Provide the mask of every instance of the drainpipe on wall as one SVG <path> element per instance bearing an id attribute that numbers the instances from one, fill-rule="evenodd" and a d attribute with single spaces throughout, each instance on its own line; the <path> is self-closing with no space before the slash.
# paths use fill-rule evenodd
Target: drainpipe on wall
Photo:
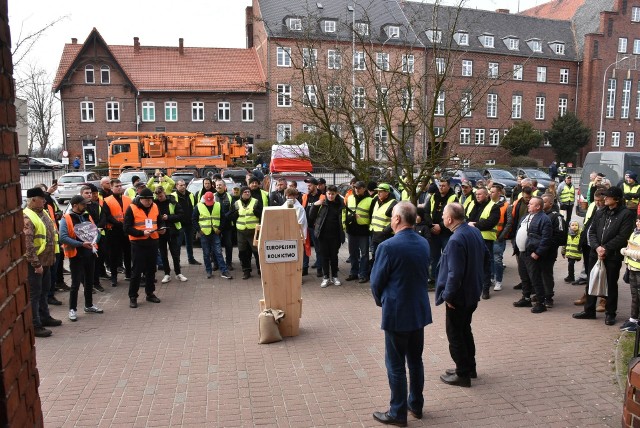
<path id="1" fill-rule="evenodd" d="M 61 109 L 61 116 L 62 126 L 63 146 L 63 150 L 67 152 L 67 135 L 66 130 L 65 115 L 64 102 L 60 97 Z"/>
<path id="2" fill-rule="evenodd" d="M 135 95 L 135 110 L 136 128 L 136 132 L 140 131 L 139 130 L 139 125 L 140 121 L 139 114 L 138 99 L 139 95 L 139 91 L 137 91 Z"/>
<path id="3" fill-rule="evenodd" d="M 577 65 L 576 88 L 576 91 L 574 107 L 574 113 L 577 115 L 579 87 L 580 66 L 580 62 L 578 62 Z"/>

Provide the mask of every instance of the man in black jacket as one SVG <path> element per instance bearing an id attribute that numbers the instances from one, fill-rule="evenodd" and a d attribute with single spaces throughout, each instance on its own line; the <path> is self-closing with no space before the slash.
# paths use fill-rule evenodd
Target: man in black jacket
<path id="1" fill-rule="evenodd" d="M 341 197 L 338 198 L 337 187 L 333 185 L 327 187 L 326 198 L 317 200 L 311 208 L 309 219 L 314 225 L 314 232 L 320 247 L 320 251 L 322 255 L 322 262 L 323 280 L 320 287 L 324 288 L 331 284 L 339 286 L 341 283 L 338 278 L 338 251 L 345 237 L 343 228 L 342 215 L 344 204 Z"/>
<path id="2" fill-rule="evenodd" d="M 557 258 L 558 248 L 566 244 L 566 238 L 567 232 L 566 224 L 562 215 L 553 209 L 555 199 L 554 195 L 546 193 L 542 196 L 544 213 L 549 217 L 552 227 L 552 236 L 550 248 L 548 252 L 540 258 L 540 263 L 543 283 L 545 291 L 545 305 L 548 309 L 553 307 L 554 287 L 554 266 Z"/>
<path id="3" fill-rule="evenodd" d="M 202 265 L 194 258 L 193 251 L 193 239 L 194 233 L 192 224 L 190 220 L 193 214 L 193 210 L 197 203 L 193 194 L 187 190 L 186 182 L 183 180 L 176 181 L 175 190 L 172 194 L 177 201 L 181 208 L 183 213 L 183 221 L 181 222 L 182 228 L 179 233 L 179 246 L 181 246 L 184 241 L 186 244 L 186 248 L 188 259 L 188 263 L 191 265 Z"/>
<path id="4" fill-rule="evenodd" d="M 287 183 L 286 179 L 281 177 L 277 180 L 276 189 L 270 193 L 269 198 L 269 206 L 281 206 L 285 203 L 286 199 L 284 193 L 284 192 L 287 187 Z"/>
<path id="5" fill-rule="evenodd" d="M 500 219 L 500 211 L 499 207 L 494 201 L 489 198 L 489 194 L 487 188 L 481 188 L 476 191 L 476 201 L 473 208 L 470 213 L 469 218 L 469 226 L 477 228 L 480 231 L 489 254 L 493 255 L 493 245 L 497 237 L 496 231 L 496 227 Z M 483 281 L 482 299 L 489 299 L 490 295 L 489 292 L 491 285 L 491 267 L 484 272 Z"/>
<path id="6" fill-rule="evenodd" d="M 457 202 L 457 198 L 454 191 L 450 186 L 450 180 L 447 178 L 441 178 L 437 180 L 438 186 L 438 191 L 434 193 L 430 199 L 430 203 L 425 208 L 425 222 L 430 228 L 431 237 L 429 241 L 430 243 L 431 265 L 429 282 L 434 285 L 437 277 L 437 268 L 440 260 L 441 254 L 447 244 L 452 232 L 444 226 L 442 214 L 445 206 L 450 203 Z"/>
<path id="7" fill-rule="evenodd" d="M 589 231 L 588 241 L 591 247 L 588 271 L 590 273 L 597 260 L 603 260 L 606 271 L 608 294 L 605 309 L 605 325 L 614 325 L 616 321 L 618 294 L 618 280 L 623 258 L 619 251 L 625 246 L 635 226 L 635 214 L 625 206 L 623 191 L 617 187 L 613 187 L 604 192 L 605 209 L 597 212 Z M 573 314 L 573 318 L 580 319 L 596 319 L 596 306 L 597 296 L 588 295 L 583 312 Z"/>
<path id="8" fill-rule="evenodd" d="M 357 181 L 354 186 L 354 193 L 348 198 L 346 210 L 346 231 L 348 235 L 348 239 L 349 257 L 351 261 L 350 275 L 345 280 L 350 281 L 358 279 L 360 284 L 366 282 L 368 278 L 369 266 L 368 260 L 369 252 L 369 242 L 371 218 L 370 213 L 370 208 L 372 204 L 372 199 L 366 190 L 366 184 L 362 181 Z"/>
<path id="9" fill-rule="evenodd" d="M 221 178 L 214 183 L 216 190 L 214 197 L 215 202 L 220 204 L 221 224 L 221 244 L 225 251 L 225 263 L 229 271 L 233 271 L 234 269 L 232 262 L 233 242 L 232 236 L 234 231 L 234 226 L 232 221 L 228 217 L 228 213 L 230 212 L 232 203 L 232 196 L 227 192 L 227 188 L 225 183 Z M 216 259 L 214 257 L 214 272 L 218 268 Z"/>
<path id="10" fill-rule="evenodd" d="M 159 248 L 163 264 L 164 276 L 161 283 L 166 283 L 171 280 L 168 253 L 172 256 L 173 265 L 177 281 L 186 282 L 187 278 L 181 273 L 180 262 L 180 257 L 179 234 L 183 223 L 189 220 L 185 218 L 181 207 L 172 195 L 166 195 L 164 188 L 161 186 L 157 186 L 154 192 L 156 198 L 155 202 L 160 212 L 160 216 L 168 228 L 166 233 L 159 237 Z"/>

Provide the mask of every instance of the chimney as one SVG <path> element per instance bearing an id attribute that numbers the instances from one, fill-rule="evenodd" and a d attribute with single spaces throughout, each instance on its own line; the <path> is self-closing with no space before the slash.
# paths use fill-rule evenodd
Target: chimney
<path id="1" fill-rule="evenodd" d="M 71 41 L 72 44 L 77 44 L 77 38 L 72 38 Z"/>
<path id="2" fill-rule="evenodd" d="M 183 38 L 179 38 L 179 53 L 180 55 L 184 55 L 184 40 Z"/>
<path id="3" fill-rule="evenodd" d="M 134 53 L 138 53 L 140 52 L 140 48 L 139 37 L 134 37 Z"/>
<path id="4" fill-rule="evenodd" d="M 509 14 L 510 14 L 510 10 L 508 9 L 496 9 L 496 13 Z"/>

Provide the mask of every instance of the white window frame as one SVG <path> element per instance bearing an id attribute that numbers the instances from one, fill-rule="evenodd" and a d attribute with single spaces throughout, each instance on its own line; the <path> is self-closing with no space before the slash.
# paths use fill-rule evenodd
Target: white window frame
<path id="1" fill-rule="evenodd" d="M 545 66 L 538 66 L 537 68 L 537 72 L 536 76 L 537 82 L 542 82 L 542 83 L 546 82 L 547 71 L 547 67 Z"/>
<path id="2" fill-rule="evenodd" d="M 289 47 L 277 47 L 277 66 L 280 67 L 291 67 L 291 48 Z"/>
<path id="3" fill-rule="evenodd" d="M 303 102 L 304 107 L 317 107 L 317 89 L 315 85 L 305 85 L 304 87 Z"/>
<path id="4" fill-rule="evenodd" d="M 635 117 L 636 119 L 640 119 L 640 81 L 638 81 L 638 84 L 636 94 L 636 113 Z"/>
<path id="5" fill-rule="evenodd" d="M 415 69 L 415 59 L 414 55 L 402 55 L 402 72 L 405 73 L 414 73 Z"/>
<path id="6" fill-rule="evenodd" d="M 446 71 L 446 63 L 445 58 L 435 58 L 435 63 L 436 73 L 440 75 L 445 73 Z"/>
<path id="7" fill-rule="evenodd" d="M 535 120 L 543 120 L 545 119 L 545 115 L 546 97 L 542 96 L 537 96 L 535 100 Z"/>
<path id="8" fill-rule="evenodd" d="M 378 70 L 385 71 L 389 71 L 390 67 L 390 60 L 389 53 L 379 52 L 380 53 L 376 53 L 376 66 Z"/>
<path id="9" fill-rule="evenodd" d="M 330 124 L 330 131 L 332 134 L 338 138 L 342 138 L 342 128 L 340 124 L 339 124 L 334 123 Z"/>
<path id="10" fill-rule="evenodd" d="M 95 122 L 95 105 L 93 101 L 82 101 L 80 104 L 81 116 L 81 122 Z"/>
<path id="11" fill-rule="evenodd" d="M 494 93 L 490 93 L 488 94 L 487 95 L 487 118 L 497 118 L 498 96 L 498 95 Z"/>
<path id="12" fill-rule="evenodd" d="M 177 122 L 178 120 L 178 103 L 175 101 L 166 101 L 164 104 L 164 112 L 165 122 Z M 171 113 L 175 113 L 175 118 L 173 118 L 173 114 Z"/>
<path id="13" fill-rule="evenodd" d="M 290 18 L 289 21 L 289 29 L 293 31 L 302 31 L 302 19 L 300 18 Z"/>
<path id="14" fill-rule="evenodd" d="M 495 37 L 492 35 L 485 34 L 480 36 L 481 40 L 481 44 L 482 44 L 484 48 L 494 48 L 495 46 Z"/>
<path id="15" fill-rule="evenodd" d="M 277 107 L 292 107 L 292 88 L 290 84 L 277 84 L 276 88 L 277 90 Z"/>
<path id="16" fill-rule="evenodd" d="M 605 110 L 606 111 L 605 116 L 607 118 L 614 118 L 615 116 L 616 91 L 617 87 L 617 80 L 609 78 L 607 85 L 607 98 Z"/>
<path id="17" fill-rule="evenodd" d="M 109 122 L 120 122 L 120 115 L 119 104 L 121 104 L 117 101 L 107 101 L 105 105 L 106 109 L 106 121 Z"/>
<path id="18" fill-rule="evenodd" d="M 276 126 L 276 142 L 281 143 L 291 140 L 292 136 L 292 125 L 289 123 L 278 123 Z"/>
<path id="19" fill-rule="evenodd" d="M 362 37 L 363 36 L 368 36 L 369 34 L 369 24 L 365 22 L 355 22 L 354 30 L 356 34 Z"/>
<path id="20" fill-rule="evenodd" d="M 469 159 L 464 159 L 461 161 L 461 165 L 466 168 L 470 167 L 471 165 L 471 160 Z"/>
<path id="21" fill-rule="evenodd" d="M 143 101 L 141 105 L 142 114 L 141 118 L 142 122 L 155 122 L 155 102 L 151 101 Z"/>
<path id="22" fill-rule="evenodd" d="M 317 132 L 317 126 L 313 124 L 304 124 L 303 123 L 302 128 L 303 133 L 313 134 Z"/>
<path id="23" fill-rule="evenodd" d="M 472 77 L 473 75 L 473 61 L 471 60 L 462 60 L 462 76 L 465 77 Z"/>
<path id="24" fill-rule="evenodd" d="M 378 126 L 375 130 L 375 160 L 379 161 L 383 160 L 387 158 L 386 154 L 386 150 L 382 150 L 388 145 L 388 130 L 383 126 Z"/>
<path id="25" fill-rule="evenodd" d="M 327 65 L 328 69 L 341 69 L 342 61 L 342 52 L 336 49 L 332 49 L 327 51 Z"/>
<path id="26" fill-rule="evenodd" d="M 499 72 L 499 63 L 495 62 L 489 62 L 488 65 L 488 77 L 494 79 L 498 78 Z"/>
<path id="27" fill-rule="evenodd" d="M 471 92 L 463 92 L 461 98 L 461 116 L 464 117 L 471 117 L 472 115 L 472 96 Z"/>
<path id="28" fill-rule="evenodd" d="M 640 7 L 634 6 L 631 11 L 631 21 L 634 22 L 640 22 Z"/>
<path id="29" fill-rule="evenodd" d="M 599 131 L 597 132 L 596 141 L 596 147 L 603 147 L 605 143 L 606 133 L 606 131 Z"/>
<path id="30" fill-rule="evenodd" d="M 226 101 L 222 101 L 217 103 L 217 114 L 218 122 L 230 122 L 230 102 Z"/>
<path id="31" fill-rule="evenodd" d="M 508 49 L 514 51 L 518 51 L 519 49 L 519 39 L 517 38 L 509 37 L 505 39 L 505 44 Z"/>
<path id="32" fill-rule="evenodd" d="M 460 145 L 470 145 L 471 141 L 471 129 L 469 128 L 460 128 Z"/>
<path id="33" fill-rule="evenodd" d="M 626 132 L 626 142 L 625 146 L 629 148 L 630 147 L 634 147 L 635 137 L 635 132 L 633 131 L 630 131 Z"/>
<path id="34" fill-rule="evenodd" d="M 476 128 L 474 134 L 474 145 L 485 145 L 486 131 L 484 128 Z"/>
<path id="35" fill-rule="evenodd" d="M 389 39 L 393 38 L 397 38 L 396 39 L 400 37 L 400 28 L 397 26 L 387 26 L 386 32 L 387 36 Z"/>
<path id="36" fill-rule="evenodd" d="M 342 97 L 342 86 L 329 86 L 327 92 L 327 107 L 332 108 L 338 108 L 342 107 L 343 100 Z"/>
<path id="37" fill-rule="evenodd" d="M 559 83 L 564 84 L 568 84 L 569 82 L 569 69 L 567 68 L 561 68 L 560 71 L 560 79 Z"/>
<path id="38" fill-rule="evenodd" d="M 192 122 L 204 122 L 205 118 L 204 117 L 204 102 L 199 101 L 195 101 L 191 103 Z"/>
<path id="39" fill-rule="evenodd" d="M 633 50 L 633 54 L 637 54 L 636 55 L 640 54 L 640 39 L 634 39 Z"/>
<path id="40" fill-rule="evenodd" d="M 437 29 L 428 29 L 430 30 L 425 30 L 425 33 L 430 42 L 436 44 L 440 44 L 442 41 L 442 31 Z"/>
<path id="41" fill-rule="evenodd" d="M 624 37 L 620 37 L 618 40 L 618 53 L 627 53 L 628 45 L 628 38 Z"/>
<path id="42" fill-rule="evenodd" d="M 630 114 L 630 105 L 631 97 L 632 81 L 625 79 L 623 82 L 621 103 L 621 107 L 620 118 L 623 119 L 628 119 Z"/>
<path id="43" fill-rule="evenodd" d="M 560 117 L 565 116 L 568 110 L 568 99 L 564 97 L 560 97 L 559 99 L 558 106 L 558 113 Z"/>
<path id="44" fill-rule="evenodd" d="M 492 146 L 499 146 L 500 140 L 500 129 L 490 129 L 489 136 L 489 145 Z"/>
<path id="45" fill-rule="evenodd" d="M 437 97 L 435 109 L 434 114 L 434 116 L 444 116 L 445 114 L 445 109 L 446 95 L 445 91 L 439 91 Z"/>
<path id="46" fill-rule="evenodd" d="M 356 51 L 354 52 L 353 61 L 353 70 L 359 71 L 366 70 L 366 56 L 364 51 Z"/>
<path id="47" fill-rule="evenodd" d="M 514 119 L 521 119 L 522 117 L 522 96 L 520 95 L 512 95 L 512 111 L 511 118 Z"/>
<path id="48" fill-rule="evenodd" d="M 85 83 L 88 84 L 95 84 L 96 80 L 95 77 L 95 70 L 93 65 L 88 63 L 85 67 Z"/>
<path id="49" fill-rule="evenodd" d="M 468 46 L 469 44 L 469 36 L 468 32 L 460 31 L 456 33 L 456 41 L 459 46 Z"/>
<path id="50" fill-rule="evenodd" d="M 560 55 L 565 55 L 565 44 L 563 43 L 555 43 L 554 46 L 554 50 L 555 54 Z"/>
<path id="51" fill-rule="evenodd" d="M 538 39 L 533 39 L 528 42 L 528 44 L 531 50 L 536 53 L 541 53 L 542 51 L 542 42 Z"/>
<path id="52" fill-rule="evenodd" d="M 366 92 L 364 87 L 354 87 L 353 90 L 353 108 L 358 109 L 362 109 L 366 108 Z"/>
<path id="53" fill-rule="evenodd" d="M 242 122 L 254 122 L 255 119 L 254 104 L 253 102 L 244 102 L 241 104 L 241 108 Z"/>
<path id="54" fill-rule="evenodd" d="M 615 131 L 611 132 L 611 147 L 620 147 L 620 132 L 618 131 Z"/>
<path id="55" fill-rule="evenodd" d="M 413 110 L 414 106 L 414 102 L 413 95 L 410 89 L 405 88 L 401 90 L 401 106 L 403 110 Z M 383 100 L 387 99 L 386 98 L 386 92 L 384 92 Z"/>
<path id="56" fill-rule="evenodd" d="M 110 84 L 110 67 L 107 65 L 102 65 L 100 69 L 101 84 L 106 85 Z M 106 80 L 105 78 L 106 75 Z"/>
<path id="57" fill-rule="evenodd" d="M 316 68 L 317 66 L 317 49 L 313 48 L 303 48 L 302 52 L 303 56 L 302 55 L 303 63 L 303 68 Z"/>
<path id="58" fill-rule="evenodd" d="M 496 160 L 494 159 L 488 159 L 486 160 L 485 161 L 485 166 L 495 166 L 496 164 Z"/>
<path id="59" fill-rule="evenodd" d="M 354 135 L 352 135 L 353 154 L 355 157 L 357 152 L 356 149 L 356 144 L 359 148 L 360 154 L 359 159 L 364 159 L 366 150 L 366 140 L 364 131 L 362 126 L 358 125 L 354 125 Z"/>
<path id="60" fill-rule="evenodd" d="M 524 66 L 521 64 L 514 64 L 513 67 L 513 80 L 523 81 L 523 70 Z"/>
<path id="61" fill-rule="evenodd" d="M 327 33 L 335 33 L 336 31 L 336 21 L 332 20 L 325 20 L 324 23 L 324 32 Z"/>

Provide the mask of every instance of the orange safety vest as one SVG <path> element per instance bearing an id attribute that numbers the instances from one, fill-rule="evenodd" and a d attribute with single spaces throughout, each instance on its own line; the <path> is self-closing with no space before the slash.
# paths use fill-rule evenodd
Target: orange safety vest
<path id="1" fill-rule="evenodd" d="M 66 222 L 68 236 L 72 238 L 77 240 L 77 238 L 74 229 L 74 225 L 70 213 L 68 213 L 63 216 Z M 62 243 L 64 254 L 66 258 L 71 258 L 77 256 L 77 247 Z M 89 216 L 90 221 L 95 224 L 92 218 Z M 98 248 L 97 244 L 94 244 L 95 248 Z"/>
<path id="2" fill-rule="evenodd" d="M 104 203 L 106 203 L 109 208 L 111 214 L 114 218 L 120 222 L 124 222 L 124 213 L 131 204 L 131 200 L 128 196 L 124 195 L 121 196 L 122 200 L 122 208 L 116 199 L 113 195 L 112 195 L 104 199 Z M 112 229 L 113 225 L 107 222 L 106 229 Z"/>
<path id="3" fill-rule="evenodd" d="M 157 220 L 159 216 L 159 210 L 157 205 L 154 202 L 150 209 L 148 217 L 142 208 L 141 210 L 137 205 L 133 204 L 129 205 L 134 216 L 134 220 L 133 227 L 138 230 L 143 231 L 146 229 L 145 222 L 148 219 L 152 219 L 152 222 L 154 229 L 157 228 Z M 148 238 L 144 236 L 135 236 L 129 235 L 130 241 L 138 240 L 151 239 L 159 239 L 159 235 L 157 231 L 150 234 Z"/>
<path id="4" fill-rule="evenodd" d="M 307 207 L 308 193 L 307 195 L 306 193 L 302 195 L 302 206 L 306 208 Z M 325 199 L 325 195 L 324 194 L 320 194 L 319 200 L 323 200 Z"/>
<path id="5" fill-rule="evenodd" d="M 55 221 L 55 213 L 53 208 L 52 205 L 48 204 L 47 203 L 47 207 L 50 219 L 51 219 L 54 225 L 54 228 L 57 232 L 59 227 L 57 221 Z"/>
<path id="6" fill-rule="evenodd" d="M 506 219 L 506 212 L 509 206 L 508 202 L 504 201 L 503 205 L 500 208 L 500 217 L 499 221 L 496 226 L 496 230 L 497 234 L 500 234 L 504 228 Z"/>

